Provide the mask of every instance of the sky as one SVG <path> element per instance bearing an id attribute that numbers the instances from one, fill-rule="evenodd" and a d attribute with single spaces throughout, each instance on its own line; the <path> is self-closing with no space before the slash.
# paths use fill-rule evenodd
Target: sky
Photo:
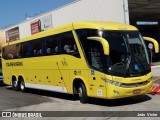
<path id="1" fill-rule="evenodd" d="M 67 4 L 72 2 L 76 0 L 0 0 L 0 29 L 5 29 L 3 28 L 8 27 L 19 23 L 25 20 L 27 16 L 30 17 L 34 17 L 41 14 L 52 10 Z"/>

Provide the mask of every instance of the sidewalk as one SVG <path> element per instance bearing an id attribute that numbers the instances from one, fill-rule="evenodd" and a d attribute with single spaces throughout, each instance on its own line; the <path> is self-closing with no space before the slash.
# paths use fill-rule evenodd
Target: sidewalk
<path id="1" fill-rule="evenodd" d="M 153 66 L 151 67 L 152 73 L 152 75 L 155 76 L 159 76 L 160 78 L 160 66 Z"/>
<path id="2" fill-rule="evenodd" d="M 160 62 L 154 62 L 152 63 L 156 66 L 160 66 Z"/>
<path id="3" fill-rule="evenodd" d="M 151 67 L 151 68 L 154 81 L 153 82 L 155 83 L 152 83 L 156 86 L 160 86 L 160 62 L 157 62 L 153 64 L 156 65 Z"/>
<path id="4" fill-rule="evenodd" d="M 160 62 L 155 62 L 154 63 L 153 62 L 154 66 L 151 66 L 151 68 L 153 76 L 159 76 L 160 78 Z"/>

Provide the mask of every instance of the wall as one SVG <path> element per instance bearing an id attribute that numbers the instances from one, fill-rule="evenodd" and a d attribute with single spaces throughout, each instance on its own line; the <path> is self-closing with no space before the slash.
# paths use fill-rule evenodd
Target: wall
<path id="1" fill-rule="evenodd" d="M 5 39 L 4 33 L 1 29 L 0 32 L 0 51 L 1 49 L 2 44 L 4 44 L 6 42 Z"/>
<path id="2" fill-rule="evenodd" d="M 31 35 L 33 32 L 31 34 L 31 23 L 33 23 L 35 21 L 42 20 L 47 16 L 51 16 L 51 24 L 49 28 L 54 27 L 52 28 L 56 27 L 69 23 L 77 21 L 110 21 L 124 23 L 129 23 L 129 19 L 130 18 L 126 17 L 127 11 L 128 12 L 124 6 L 124 1 L 128 1 L 126 0 L 79 0 L 65 6 L 63 6 L 59 8 L 44 14 L 18 24 L 9 28 L 5 29 L 5 31 L 7 31 L 11 29 L 19 27 L 19 36 L 17 36 L 16 35 L 15 40 L 19 37 L 20 37 L 20 39 Z M 36 24 L 33 28 L 38 31 L 38 26 L 36 29 Z M 49 23 L 50 22 L 46 23 L 49 24 Z M 125 8 L 125 13 L 124 11 Z"/>

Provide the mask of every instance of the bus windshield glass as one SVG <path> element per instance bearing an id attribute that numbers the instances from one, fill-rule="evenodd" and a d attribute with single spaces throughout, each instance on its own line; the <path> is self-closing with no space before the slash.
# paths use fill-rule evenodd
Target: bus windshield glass
<path id="1" fill-rule="evenodd" d="M 146 48 L 143 40 L 142 37 L 138 31 L 123 32 L 119 31 L 103 31 L 102 36 L 103 37 L 108 41 L 110 48 L 110 52 L 109 56 L 106 56 L 108 68 L 107 72 L 112 75 L 124 76 L 139 76 L 144 75 L 150 72 L 151 71 L 150 69 L 148 56 Z"/>
<path id="2" fill-rule="evenodd" d="M 87 63 L 92 68 L 110 75 L 125 77 L 130 77 L 139 76 L 147 74 L 151 71 L 149 63 L 148 55 L 145 44 L 141 35 L 138 31 L 114 31 L 104 30 L 86 29 L 76 30 L 77 35 L 83 48 Z M 87 37 L 96 37 L 96 36 L 105 38 L 108 41 L 109 45 L 109 55 L 104 55 L 103 47 L 102 47 L 101 43 L 93 40 L 92 41 L 87 39 Z"/>

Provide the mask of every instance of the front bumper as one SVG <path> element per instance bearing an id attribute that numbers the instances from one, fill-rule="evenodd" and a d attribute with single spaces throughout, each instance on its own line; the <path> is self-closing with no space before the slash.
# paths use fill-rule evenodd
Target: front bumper
<path id="1" fill-rule="evenodd" d="M 151 80 L 148 84 L 143 86 L 131 88 L 125 88 L 117 86 L 116 86 L 109 84 L 106 86 L 108 87 L 107 92 L 107 99 L 113 99 L 122 98 L 134 96 L 145 94 L 150 93 L 152 89 L 152 86 L 153 84 Z M 135 92 L 136 91 L 138 92 Z"/>

